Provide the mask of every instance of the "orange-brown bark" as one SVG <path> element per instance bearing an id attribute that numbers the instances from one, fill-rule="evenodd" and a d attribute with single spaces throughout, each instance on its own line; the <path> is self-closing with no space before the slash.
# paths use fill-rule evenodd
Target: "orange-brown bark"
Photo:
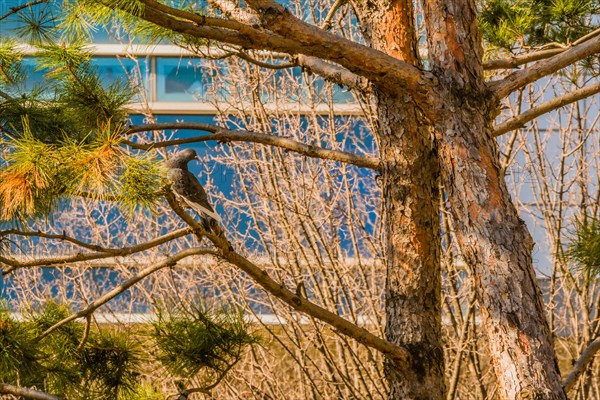
<path id="1" fill-rule="evenodd" d="M 386 363 L 385 370 L 390 390 L 388 399 L 441 399 L 445 397 L 444 364 L 441 340 L 441 299 L 439 204 L 438 182 L 439 168 L 429 127 L 421 113 L 408 96 L 395 96 L 384 88 L 376 86 L 375 93 L 378 109 L 379 126 L 377 132 L 380 144 L 381 168 L 383 179 L 383 200 L 385 205 L 387 281 L 386 286 L 386 340 L 410 350 L 411 358 L 408 368 L 389 362 Z M 373 47 L 410 64 L 419 66 L 412 4 L 411 0 L 376 1 L 376 11 L 368 10 L 368 5 L 358 2 L 355 6 L 370 43 Z"/>

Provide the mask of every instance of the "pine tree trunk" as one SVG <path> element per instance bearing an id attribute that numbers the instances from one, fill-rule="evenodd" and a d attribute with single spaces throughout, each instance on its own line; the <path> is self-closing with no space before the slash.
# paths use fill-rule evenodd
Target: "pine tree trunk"
<path id="1" fill-rule="evenodd" d="M 531 254 L 533 242 L 525 224 L 519 217 L 500 171 L 500 165 L 496 142 L 492 134 L 492 125 L 498 110 L 497 101 L 486 86 L 482 66 L 482 43 L 477 21 L 477 6 L 474 0 L 428 0 L 424 5 L 424 16 L 428 31 L 429 59 L 433 76 L 438 80 L 438 88 L 432 97 L 433 107 L 428 113 L 436 133 L 444 186 L 450 203 L 462 256 L 474 271 L 485 331 L 489 342 L 490 360 L 497 378 L 500 399 L 565 399 L 550 333 L 546 319 L 542 295 L 537 285 Z"/>
<path id="2" fill-rule="evenodd" d="M 409 349 L 412 357 L 409 370 L 401 369 L 390 360 L 386 360 L 385 371 L 390 390 L 388 399 L 445 399 L 444 362 L 441 340 L 441 299 L 439 204 L 439 164 L 434 150 L 431 130 L 409 96 L 400 97 L 390 96 L 384 88 L 375 88 L 379 125 L 377 132 L 379 141 L 383 180 L 384 221 L 386 228 L 386 260 L 387 264 L 386 301 L 386 340 Z M 419 65 L 411 0 L 379 0 L 372 3 L 354 4 L 365 35 L 372 47 L 414 65 Z"/>
<path id="3" fill-rule="evenodd" d="M 550 332 L 546 318 L 542 295 L 537 284 L 532 258 L 533 241 L 523 220 L 519 217 L 500 172 L 500 164 L 495 140 L 492 135 L 491 124 L 482 109 L 481 102 L 456 100 L 456 108 L 446 115 L 438 130 L 444 134 L 440 144 L 443 181 L 450 201 L 458 238 L 464 260 L 474 268 L 477 290 L 483 318 L 484 328 L 488 337 L 491 363 L 495 371 L 499 388 L 498 394 L 501 399 L 565 399 Z"/>
<path id="4" fill-rule="evenodd" d="M 380 150 L 383 169 L 383 199 L 385 205 L 387 281 L 386 286 L 386 340 L 407 348 L 411 354 L 411 369 L 400 371 L 393 362 L 388 361 L 385 370 L 390 388 L 389 399 L 443 399 L 445 395 L 444 374 L 444 362 L 441 339 L 439 196 L 438 189 L 439 168 L 437 158 L 434 154 L 428 128 L 424 129 L 417 111 L 412 107 L 406 107 L 405 100 L 387 97 L 381 93 L 377 94 L 378 103 Z"/>

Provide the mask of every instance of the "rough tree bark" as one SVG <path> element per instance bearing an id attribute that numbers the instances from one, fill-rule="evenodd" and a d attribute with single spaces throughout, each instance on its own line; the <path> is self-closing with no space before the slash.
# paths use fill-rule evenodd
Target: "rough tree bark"
<path id="1" fill-rule="evenodd" d="M 389 399 L 442 399 L 445 393 L 444 376 L 444 358 L 441 341 L 440 264 L 438 194 L 439 167 L 426 125 L 419 125 L 422 119 L 414 107 L 402 107 L 403 99 L 387 96 L 379 91 L 376 95 L 378 103 L 380 150 L 383 171 L 383 198 L 385 202 L 387 281 L 386 288 L 386 340 L 410 350 L 410 371 L 400 369 L 387 359 L 385 371 L 390 387 Z"/>
<path id="2" fill-rule="evenodd" d="M 439 204 L 439 167 L 430 128 L 410 97 L 391 95 L 385 88 L 376 86 L 374 92 L 377 108 L 379 125 L 377 131 L 380 150 L 386 232 L 386 339 L 409 350 L 411 354 L 410 370 L 399 369 L 392 360 L 386 360 L 385 371 L 390 388 L 388 399 L 441 399 L 445 397 L 444 373 L 444 358 L 441 341 L 441 298 Z M 411 0 L 378 0 L 373 3 L 357 0 L 354 5 L 363 32 L 372 47 L 415 66 L 420 66 L 414 24 L 413 4 Z"/>
<path id="3" fill-rule="evenodd" d="M 533 240 L 511 199 L 501 172 L 500 163 L 492 126 L 498 111 L 498 101 L 490 92 L 483 77 L 481 40 L 477 25 L 475 1 L 470 0 L 435 0 L 426 2 L 425 18 L 428 30 L 429 58 L 435 75 L 439 81 L 437 97 L 444 100 L 432 111 L 442 168 L 443 181 L 451 207 L 464 260 L 474 268 L 485 331 L 488 337 L 491 362 L 497 377 L 500 399 L 565 399 L 540 290 L 537 285 L 532 259 Z"/>

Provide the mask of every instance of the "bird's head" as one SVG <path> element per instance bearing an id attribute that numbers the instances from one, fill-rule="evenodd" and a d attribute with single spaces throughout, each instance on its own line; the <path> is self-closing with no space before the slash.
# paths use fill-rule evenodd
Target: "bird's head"
<path id="1" fill-rule="evenodd" d="M 188 148 L 189 149 L 185 149 L 178 153 L 175 157 L 176 158 L 187 163 L 188 162 L 195 159 L 200 161 L 200 159 L 195 150 Z"/>
<path id="2" fill-rule="evenodd" d="M 195 150 L 187 148 L 179 152 L 165 163 L 167 167 L 172 168 L 186 168 L 189 161 L 196 160 L 201 161 Z"/>

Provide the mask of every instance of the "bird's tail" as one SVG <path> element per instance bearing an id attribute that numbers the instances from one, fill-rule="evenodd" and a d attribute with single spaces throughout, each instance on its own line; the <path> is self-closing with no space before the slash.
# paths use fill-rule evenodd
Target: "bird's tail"
<path id="1" fill-rule="evenodd" d="M 216 220 L 217 222 L 221 223 L 222 221 L 220 216 L 215 212 L 205 207 L 200 204 L 190 201 L 184 197 L 183 198 L 183 199 L 188 206 L 196 211 L 202 215 L 205 215 Z"/>

